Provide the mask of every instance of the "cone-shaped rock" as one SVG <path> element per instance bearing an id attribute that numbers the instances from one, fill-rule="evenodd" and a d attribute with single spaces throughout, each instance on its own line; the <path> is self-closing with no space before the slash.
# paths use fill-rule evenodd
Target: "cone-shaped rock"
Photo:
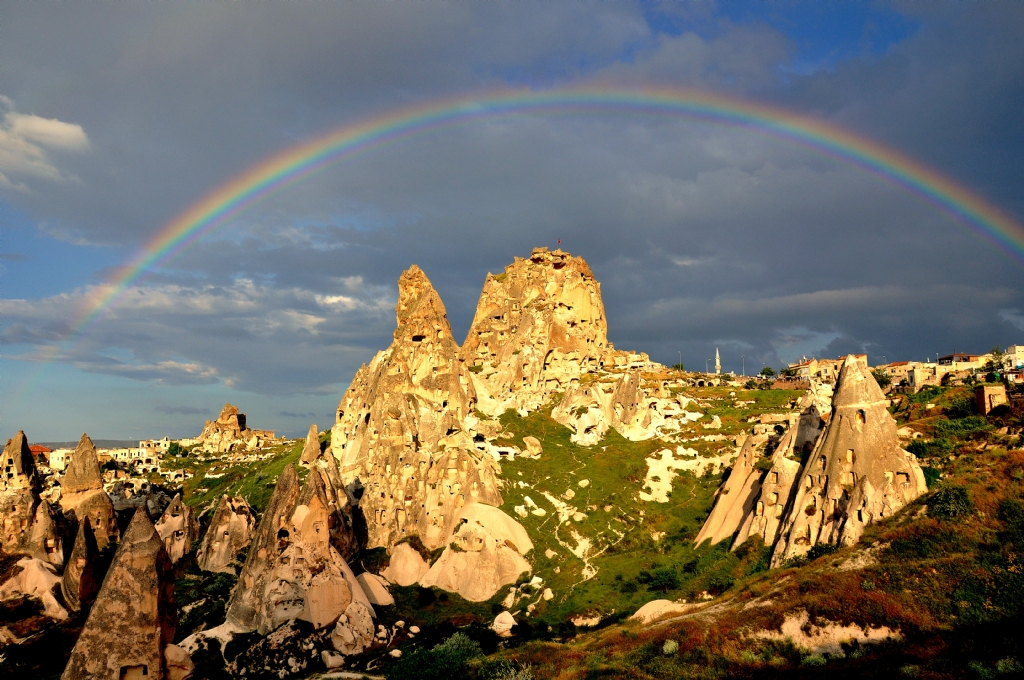
<path id="1" fill-rule="evenodd" d="M 33 457 L 24 432 L 19 430 L 14 438 L 7 440 L 3 453 L 0 481 L 0 493 L 38 488 L 38 477 Z"/>
<path id="2" fill-rule="evenodd" d="M 199 538 L 199 526 L 192 509 L 182 501 L 181 494 L 177 494 L 154 526 L 164 544 L 172 563 L 176 563 L 191 550 L 192 544 Z"/>
<path id="3" fill-rule="evenodd" d="M 250 544 L 255 528 L 255 520 L 251 509 L 243 497 L 231 498 L 223 494 L 216 508 L 203 541 L 197 553 L 197 562 L 200 568 L 207 571 L 236 574 L 236 557 Z"/>
<path id="4" fill-rule="evenodd" d="M 658 434 L 657 428 L 665 424 L 665 415 L 657 409 L 658 400 L 652 400 L 642 387 L 641 371 L 633 370 L 623 375 L 614 383 L 596 381 L 583 384 L 573 380 L 559 403 L 552 411 L 552 418 L 573 430 L 570 440 L 585 446 L 592 446 L 600 442 L 610 426 L 627 439 L 635 441 L 650 439 Z"/>
<path id="5" fill-rule="evenodd" d="M 99 464 L 94 445 L 87 434 L 83 434 L 62 483 L 62 492 L 60 504 L 66 516 L 70 515 L 75 522 L 79 522 L 88 517 L 92 526 L 100 550 L 104 549 L 111 540 L 115 540 L 119 534 L 114 507 L 109 497 L 103 490 Z"/>
<path id="6" fill-rule="evenodd" d="M 733 549 L 737 548 L 752 536 L 757 535 L 761 537 L 764 544 L 770 546 L 774 544 L 778 537 L 785 510 L 792 495 L 801 467 L 799 462 L 788 457 L 797 438 L 797 434 L 793 428 L 786 432 L 772 458 L 772 465 L 767 474 L 760 478 L 760 491 L 754 504 L 748 508 L 746 516 L 733 544 Z"/>
<path id="7" fill-rule="evenodd" d="M 65 601 L 69 609 L 77 611 L 90 604 L 100 588 L 102 576 L 99 572 L 97 544 L 89 520 L 85 519 L 80 523 L 74 546 L 61 580 L 61 590 Z"/>
<path id="8" fill-rule="evenodd" d="M 742 449 L 733 466 L 728 478 L 722 486 L 710 515 L 694 541 L 697 545 L 710 538 L 712 545 L 726 539 L 731 539 L 740 528 L 745 516 L 750 509 L 760 490 L 760 472 L 753 468 L 757 456 L 754 446 L 753 438 L 748 437 L 744 443 Z"/>
<path id="9" fill-rule="evenodd" d="M 293 467 L 288 466 L 283 473 L 266 512 L 257 530 L 255 539 L 228 608 L 228 620 L 237 626 L 264 634 L 293 619 L 307 620 L 318 628 L 334 623 L 354 599 L 369 606 L 369 602 L 348 566 L 331 542 L 331 524 L 335 514 L 322 476 L 312 471 L 301 490 Z"/>
<path id="10" fill-rule="evenodd" d="M 102 480 L 98 458 L 93 442 L 87 434 L 83 434 L 77 446 L 70 463 L 67 467 L 61 483 L 62 493 L 74 493 L 93 490 L 102 488 Z"/>
<path id="11" fill-rule="evenodd" d="M 509 408 L 534 410 L 546 403 L 554 392 L 562 392 L 588 368 L 598 368 L 603 355 L 611 349 L 607 339 L 607 325 L 599 285 L 585 260 L 560 250 L 549 252 L 547 248 L 536 248 L 528 259 L 518 258 L 499 275 L 488 275 L 481 294 L 474 319 L 463 347 L 467 363 L 481 368 L 473 377 L 482 411 L 495 418 Z"/>
<path id="12" fill-rule="evenodd" d="M 368 547 L 390 547 L 402 539 L 418 535 L 427 548 L 438 548 L 452 531 L 458 509 L 474 500 L 500 506 L 502 501 L 495 480 L 496 462 L 476 449 L 466 424 L 477 404 L 471 375 L 453 338 L 443 303 L 424 273 L 415 265 L 401 275 L 396 309 L 397 325 L 391 347 L 377 355 L 370 365 L 361 367 L 341 401 L 332 434 L 332 452 L 339 462 L 341 481 L 347 485 L 358 479 L 366 489 L 359 504 L 366 521 Z"/>
<path id="13" fill-rule="evenodd" d="M 318 426 L 314 423 L 310 427 L 300 459 L 301 463 L 307 466 L 312 464 L 321 454 L 321 448 L 319 438 Z"/>
<path id="14" fill-rule="evenodd" d="M 805 554 L 816 543 L 850 545 L 859 538 L 865 526 L 890 515 L 926 491 L 925 479 L 915 457 L 900 448 L 896 423 L 887 410 L 887 400 L 863 361 L 851 355 L 846 360 L 840 373 L 832 401 L 832 414 L 801 474 L 790 510 L 783 525 L 782 534 L 773 554 L 772 562 L 775 567 L 789 558 Z"/>
<path id="15" fill-rule="evenodd" d="M 63 675 L 63 680 L 80 680 L 164 677 L 164 648 L 172 641 L 177 621 L 173 592 L 173 568 L 160 539 L 144 510 L 138 509 L 120 544 Z"/>

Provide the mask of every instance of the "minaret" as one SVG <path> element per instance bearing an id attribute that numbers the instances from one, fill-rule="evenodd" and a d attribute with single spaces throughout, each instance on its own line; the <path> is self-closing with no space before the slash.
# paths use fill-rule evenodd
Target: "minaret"
<path id="1" fill-rule="evenodd" d="M 716 346 L 715 365 L 715 373 L 720 375 L 721 371 L 721 365 L 719 351 Z"/>

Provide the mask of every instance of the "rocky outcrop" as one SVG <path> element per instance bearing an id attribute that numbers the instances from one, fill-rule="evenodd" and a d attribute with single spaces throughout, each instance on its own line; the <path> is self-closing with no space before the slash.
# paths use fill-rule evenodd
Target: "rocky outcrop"
<path id="1" fill-rule="evenodd" d="M 196 558 L 198 566 L 206 571 L 235 574 L 238 555 L 250 544 L 255 528 L 255 520 L 250 507 L 243 497 L 229 497 L 223 494 L 214 512 Z"/>
<path id="2" fill-rule="evenodd" d="M 626 438 L 635 441 L 650 439 L 658 434 L 658 429 L 666 424 L 666 416 L 670 407 L 666 402 L 642 388 L 642 378 L 639 370 L 633 370 L 609 380 L 597 380 L 582 384 L 575 382 L 568 389 L 560 402 L 552 411 L 552 418 L 573 430 L 571 441 L 586 446 L 592 446 L 601 441 L 610 427 Z"/>
<path id="3" fill-rule="evenodd" d="M 795 438 L 792 430 L 786 433 L 784 441 L 773 456 L 772 466 L 760 481 L 760 491 L 754 504 L 748 510 L 733 545 L 734 549 L 741 545 L 752 536 L 759 535 L 765 545 L 774 545 L 778 538 L 785 511 L 801 469 L 800 463 L 788 457 L 789 445 Z"/>
<path id="4" fill-rule="evenodd" d="M 814 544 L 852 545 L 860 536 L 864 527 L 879 519 L 890 516 L 906 504 L 926 491 L 925 479 L 915 457 L 900 448 L 896 423 L 887 410 L 888 402 L 867 367 L 866 361 L 850 355 L 845 361 L 839 376 L 831 404 L 831 416 L 802 471 L 772 559 L 773 566 L 778 566 L 787 559 L 805 554 Z"/>
<path id="5" fill-rule="evenodd" d="M 459 508 L 476 501 L 501 505 L 495 475 L 499 468 L 493 457 L 478 452 L 466 424 L 477 404 L 472 378 L 452 336 L 444 305 L 424 273 L 415 265 L 401 275 L 396 310 L 397 324 L 392 345 L 359 370 L 341 401 L 330 442 L 344 485 L 359 481 L 365 489 L 359 505 L 366 522 L 367 547 L 391 547 L 404 538 L 416 536 L 430 549 L 438 548 L 451 533 Z"/>
<path id="6" fill-rule="evenodd" d="M 534 547 L 524 527 L 497 508 L 478 503 L 466 506 L 459 514 L 457 524 L 442 555 L 419 581 L 422 587 L 434 586 L 457 593 L 469 601 L 485 601 L 505 586 L 516 582 L 521 574 L 531 572 L 531 566 L 524 556 Z"/>
<path id="7" fill-rule="evenodd" d="M 72 552 L 61 579 L 61 591 L 65 602 L 69 609 L 78 611 L 89 606 L 100 589 L 103 574 L 97 560 L 99 552 L 89 519 L 85 518 L 80 524 Z"/>
<path id="8" fill-rule="evenodd" d="M 49 505 L 40 498 L 40 479 L 24 431 L 19 431 L 14 438 L 7 440 L 1 459 L 0 490 L 0 550 L 8 554 L 25 554 L 58 567 L 63 565 L 64 555 L 61 535 L 53 519 Z"/>
<path id="9" fill-rule="evenodd" d="M 206 421 L 202 431 L 195 441 L 202 445 L 203 452 L 220 453 L 243 449 L 254 449 L 259 448 L 270 440 L 274 439 L 274 432 L 263 430 L 253 430 L 248 428 L 245 414 L 239 412 L 237 407 L 228 403 L 223 408 L 216 421 Z"/>
<path id="10" fill-rule="evenodd" d="M 155 528 L 164 544 L 172 563 L 176 563 L 190 551 L 194 542 L 199 539 L 199 526 L 192 509 L 183 502 L 180 494 L 177 493 L 156 524 Z"/>
<path id="11" fill-rule="evenodd" d="M 332 527 L 338 520 L 336 505 L 331 499 L 323 478 L 316 470 L 311 471 L 301 490 L 294 468 L 289 465 L 282 474 L 270 503 L 258 527 L 238 584 L 232 594 L 227 611 L 228 621 L 244 630 L 256 631 L 264 635 L 290 620 L 301 619 L 321 628 L 335 622 L 351 602 L 360 602 L 373 609 L 342 556 L 332 542 Z"/>
<path id="12" fill-rule="evenodd" d="M 111 540 L 117 540 L 119 533 L 114 507 L 109 496 L 103 490 L 99 464 L 95 448 L 87 434 L 83 434 L 62 482 L 62 494 L 60 500 L 60 505 L 65 515 L 70 517 L 76 525 L 88 516 L 94 532 L 99 549 L 103 550 Z"/>
<path id="13" fill-rule="evenodd" d="M 467 363 L 474 367 L 473 382 L 479 397 L 479 409 L 494 418 L 510 408 L 522 411 L 533 411 L 547 403 L 553 393 L 566 390 L 588 370 L 600 367 L 603 355 L 612 349 L 607 339 L 607 325 L 599 284 L 584 260 L 559 250 L 549 252 L 547 248 L 536 248 L 528 259 L 518 258 L 500 274 L 487 276 L 477 307 L 475 316 L 463 347 Z"/>
<path id="14" fill-rule="evenodd" d="M 351 602 L 339 617 L 331 636 L 331 642 L 334 649 L 345 655 L 353 655 L 362 653 L 373 644 L 375 631 L 372 619 L 372 612 L 367 606 L 360 602 Z"/>
<path id="15" fill-rule="evenodd" d="M 311 425 L 305 441 L 303 451 L 300 457 L 300 463 L 307 466 L 313 463 L 321 454 L 321 445 L 319 439 L 319 430 L 315 423 Z"/>
<path id="16" fill-rule="evenodd" d="M 144 510 L 138 509 L 135 514 L 120 544 L 63 675 L 63 680 L 91 680 L 97 678 L 165 678 L 164 651 L 173 638 L 177 622 L 173 593 L 173 568 L 160 539 Z"/>
<path id="17" fill-rule="evenodd" d="M 695 544 L 699 545 L 704 541 L 710 539 L 712 545 L 726 539 L 731 539 L 740 528 L 746 515 L 750 512 L 760 491 L 761 472 L 755 469 L 754 465 L 758 457 L 753 438 L 748 436 L 727 478 L 720 488 L 712 511 L 695 540 Z"/>
<path id="18" fill-rule="evenodd" d="M 383 571 L 382 575 L 391 582 L 403 587 L 407 587 L 416 584 L 429 571 L 429 565 L 415 548 L 407 543 L 400 543 L 392 548 L 388 567 Z"/>
<path id="19" fill-rule="evenodd" d="M 833 394 L 833 386 L 829 383 L 812 380 L 809 388 L 799 402 L 800 416 L 794 443 L 794 450 L 801 455 L 812 450 L 831 414 L 831 401 Z"/>
<path id="20" fill-rule="evenodd" d="M 55 587 L 61 580 L 52 564 L 33 557 L 24 557 L 16 563 L 17 572 L 0 586 L 0 601 L 15 599 L 26 596 L 41 600 L 43 607 L 43 614 L 51 619 L 60 620 L 65 620 L 68 615 L 64 607 L 59 603 L 54 595 Z"/>

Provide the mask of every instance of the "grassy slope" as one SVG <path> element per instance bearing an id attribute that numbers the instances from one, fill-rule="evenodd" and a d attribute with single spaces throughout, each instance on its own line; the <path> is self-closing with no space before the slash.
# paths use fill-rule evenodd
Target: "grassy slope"
<path id="1" fill-rule="evenodd" d="M 986 419 L 985 427 L 977 428 L 978 418 L 963 411 L 967 389 L 954 388 L 924 399 L 905 399 L 894 410 L 900 422 L 922 432 L 945 435 L 938 446 L 928 444 L 923 462 L 943 475 L 936 488 L 891 519 L 869 529 L 860 544 L 795 568 L 740 576 L 734 587 L 712 604 L 718 610 L 645 627 L 633 622 L 581 636 L 570 644 L 534 642 L 504 655 L 532 665 L 538 678 L 630 677 L 634 678 L 741 677 L 788 675 L 866 677 L 992 677 L 1024 673 L 1018 633 L 1024 601 L 1024 568 L 1020 549 L 1024 546 L 1024 458 L 1020 438 L 997 435 L 1000 426 L 1017 424 L 1005 416 Z M 748 635 L 754 629 L 777 629 L 786 614 L 804 610 L 821 619 L 847 624 L 897 627 L 905 637 L 904 643 L 851 650 L 845 658 L 823 658 L 786 644 L 754 639 Z M 965 487 L 973 505 L 963 516 L 943 515 L 934 492 L 945 487 Z M 861 556 L 869 548 L 873 557 L 861 568 L 841 568 L 852 556 Z M 667 655 L 662 652 L 667 639 L 679 643 L 678 651 Z"/>

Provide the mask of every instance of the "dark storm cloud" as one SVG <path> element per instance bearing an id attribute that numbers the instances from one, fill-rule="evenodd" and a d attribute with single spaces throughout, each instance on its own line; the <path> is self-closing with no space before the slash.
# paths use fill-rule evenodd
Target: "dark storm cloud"
<path id="1" fill-rule="evenodd" d="M 419 136 L 326 169 L 259 203 L 170 262 L 69 348 L 54 349 L 88 298 L 87 282 L 60 295 L 2 302 L 2 337 L 17 359 L 36 361 L 53 356 L 84 371 L 182 387 L 215 384 L 263 394 L 321 394 L 332 403 L 355 369 L 391 341 L 396 278 L 411 263 L 420 264 L 440 291 L 459 342 L 467 331 L 484 278 L 538 245 L 562 246 L 587 259 L 601 283 L 613 342 L 696 368 L 720 346 L 727 368 L 776 366 L 801 354 L 863 351 L 892 360 L 1021 341 L 1020 265 L 923 200 L 823 154 L 746 129 L 641 115 L 512 116 Z M 11 111 L 81 127 L 90 147 L 60 154 L 41 148 L 58 176 L 81 181 L 23 179 L 30 191 L 3 194 L 63 239 L 135 247 L 215 186 L 276 151 L 346 122 L 439 96 L 511 84 L 541 87 L 590 83 L 689 85 L 729 92 L 848 126 L 915 155 L 1022 216 L 1024 68 L 1023 9 L 1008 5 L 907 7 L 921 27 L 897 45 L 802 76 L 791 71 L 795 40 L 765 23 L 724 21 L 713 5 L 336 3 L 297 5 L 106 6 L 18 5 L 6 11 L 5 85 Z M 308 404 L 279 416 L 313 418 Z"/>

